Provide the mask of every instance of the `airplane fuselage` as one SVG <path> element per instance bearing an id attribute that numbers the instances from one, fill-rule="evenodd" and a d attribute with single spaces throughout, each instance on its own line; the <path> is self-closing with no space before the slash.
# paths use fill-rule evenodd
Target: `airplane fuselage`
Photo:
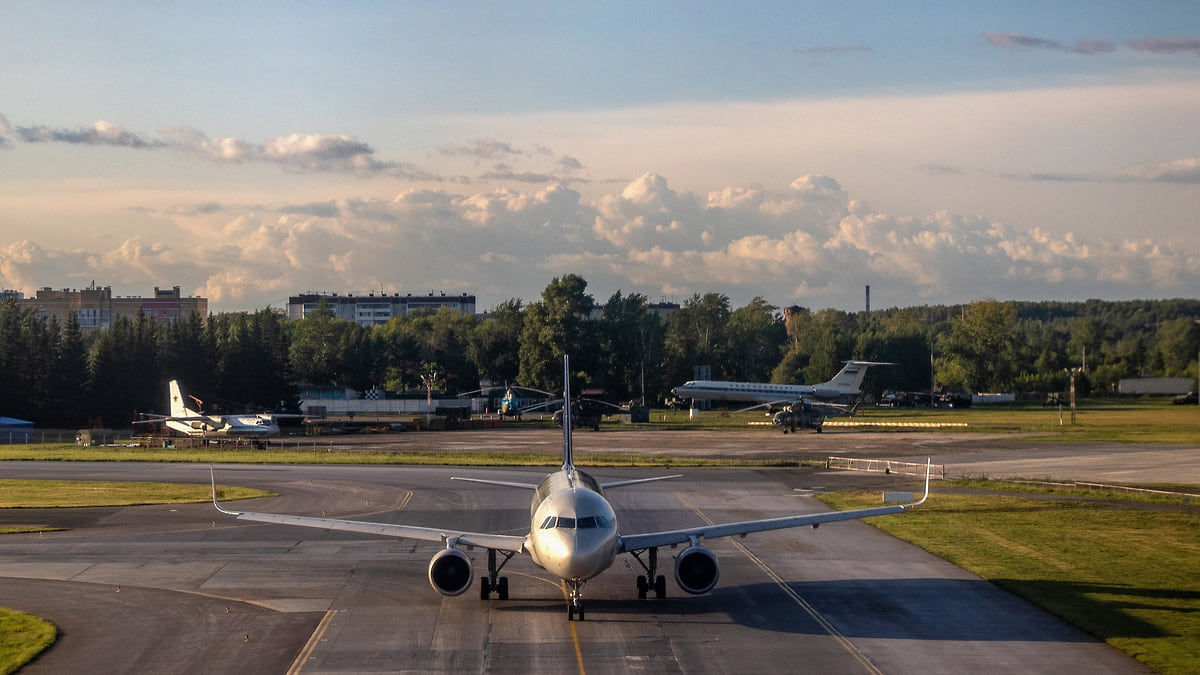
<path id="1" fill-rule="evenodd" d="M 619 542 L 616 516 L 597 481 L 587 473 L 572 468 L 551 473 L 538 485 L 531 507 L 531 528 L 527 538 L 529 555 L 538 566 L 564 580 L 583 581 L 599 574 L 611 566 L 618 552 Z"/>
<path id="2" fill-rule="evenodd" d="M 836 397 L 839 393 L 831 392 L 827 395 L 818 391 L 814 386 L 728 381 L 711 381 L 701 380 L 687 382 L 672 389 L 675 396 L 697 400 L 728 401 L 741 401 L 765 403 L 806 398 L 817 398 Z"/>
<path id="3" fill-rule="evenodd" d="M 868 367 L 878 365 L 891 365 L 886 363 L 862 361 L 846 361 L 840 371 L 829 381 L 813 385 L 799 384 L 780 384 L 752 382 L 701 380 L 688 381 L 672 390 L 676 397 L 697 400 L 724 401 L 742 401 L 760 403 L 769 403 L 807 399 L 835 400 L 848 398 L 859 394 L 861 385 Z"/>
<path id="4" fill-rule="evenodd" d="M 261 437 L 279 435 L 281 429 L 266 415 L 231 415 L 229 416 L 209 416 L 179 420 L 166 420 L 165 424 L 168 428 L 190 436 Z"/>

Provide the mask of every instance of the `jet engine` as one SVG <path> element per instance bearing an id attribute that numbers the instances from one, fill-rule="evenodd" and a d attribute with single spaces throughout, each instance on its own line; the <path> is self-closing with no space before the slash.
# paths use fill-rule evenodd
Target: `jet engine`
<path id="1" fill-rule="evenodd" d="M 694 544 L 683 550 L 676 558 L 675 563 L 674 576 L 679 587 L 686 592 L 692 594 L 701 594 L 709 592 L 716 584 L 719 576 L 719 569 L 716 557 L 709 549 Z"/>
<path id="2" fill-rule="evenodd" d="M 428 571 L 428 578 L 434 589 L 445 596 L 456 596 L 462 594 L 471 586 L 473 579 L 473 570 L 469 559 L 466 554 L 457 549 L 447 548 L 438 552 L 431 560 Z"/>

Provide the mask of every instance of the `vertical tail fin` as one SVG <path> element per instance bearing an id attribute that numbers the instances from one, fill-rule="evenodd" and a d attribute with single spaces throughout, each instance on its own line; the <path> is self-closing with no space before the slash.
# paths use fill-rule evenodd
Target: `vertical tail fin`
<path id="1" fill-rule="evenodd" d="M 571 405 L 569 381 L 569 356 L 564 354 L 563 365 L 563 413 L 562 417 L 563 427 L 563 459 L 562 470 L 566 471 L 573 469 L 572 426 Z"/>
<path id="2" fill-rule="evenodd" d="M 832 380 L 814 386 L 814 392 L 821 397 L 856 394 L 860 392 L 861 384 L 869 366 L 895 365 L 891 363 L 879 362 L 857 361 L 845 361 L 844 366 Z"/>
<path id="3" fill-rule="evenodd" d="M 187 417 L 192 415 L 186 406 L 177 380 L 171 380 L 169 383 L 169 391 L 170 397 L 169 404 L 170 416 L 175 417 Z"/>

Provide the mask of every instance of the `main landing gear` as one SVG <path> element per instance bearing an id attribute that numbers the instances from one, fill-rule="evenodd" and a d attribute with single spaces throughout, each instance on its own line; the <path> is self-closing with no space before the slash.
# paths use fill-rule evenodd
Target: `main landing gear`
<path id="1" fill-rule="evenodd" d="M 638 599 L 646 599 L 649 591 L 653 590 L 656 599 L 664 599 L 666 595 L 666 581 L 664 575 L 657 575 L 658 561 L 657 548 L 650 548 L 643 551 L 631 551 L 632 556 L 646 569 L 647 575 L 639 575 L 636 580 L 637 594 Z M 647 560 L 643 561 L 641 557 L 642 552 L 647 553 Z"/>
<path id="2" fill-rule="evenodd" d="M 508 600 L 508 577 L 499 577 L 499 572 L 516 553 L 508 551 L 498 551 L 505 557 L 503 561 L 498 562 L 497 550 L 488 548 L 488 576 L 480 578 L 480 600 L 488 600 L 493 590 L 497 595 L 499 600 Z"/>

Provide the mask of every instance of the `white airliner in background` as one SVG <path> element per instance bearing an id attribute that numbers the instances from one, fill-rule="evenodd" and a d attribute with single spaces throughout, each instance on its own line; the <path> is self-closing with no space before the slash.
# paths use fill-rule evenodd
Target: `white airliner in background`
<path id="1" fill-rule="evenodd" d="M 224 415 L 205 414 L 198 409 L 191 409 L 186 405 L 177 380 L 170 380 L 169 385 L 169 415 L 144 414 L 145 419 L 134 422 L 134 424 L 163 424 L 168 428 L 188 436 L 217 437 L 259 437 L 276 436 L 281 433 L 276 418 L 296 418 L 302 415 L 265 413 Z M 200 406 L 200 400 L 189 396 Z"/>
<path id="2" fill-rule="evenodd" d="M 444 547 L 433 556 L 427 572 L 432 587 L 443 595 L 456 596 L 466 592 L 474 579 L 471 563 L 463 548 L 480 547 L 487 550 L 488 572 L 480 581 L 480 599 L 488 599 L 494 591 L 502 601 L 508 598 L 508 580 L 498 574 L 515 554 L 528 554 L 534 563 L 562 580 L 569 588 L 568 619 L 584 620 L 582 589 L 586 581 L 612 566 L 618 554 L 630 553 L 647 572 L 637 578 L 637 595 L 644 599 L 651 590 L 658 599 L 666 596 L 665 577 L 658 574 L 658 549 L 664 546 L 687 545 L 675 558 L 674 577 L 680 588 L 693 595 L 709 592 L 717 583 L 719 572 L 716 555 L 702 544 L 702 540 L 771 530 L 804 526 L 904 512 L 926 502 L 929 490 L 928 469 L 924 497 L 914 503 L 694 527 L 653 533 L 627 535 L 619 532 L 617 515 L 603 493 L 605 489 L 680 477 L 676 475 L 602 483 L 573 465 L 570 393 L 567 381 L 568 359 L 564 357 L 564 390 L 563 459 L 561 469 L 549 474 L 538 484 L 469 478 L 451 478 L 533 491 L 529 534 L 522 536 L 471 532 L 463 530 L 227 510 L 217 502 L 216 477 L 212 475 L 214 505 L 221 512 L 244 520 L 338 530 L 439 542 Z"/>
<path id="3" fill-rule="evenodd" d="M 840 399 L 859 394 L 860 387 L 868 367 L 895 364 L 882 362 L 856 361 L 844 361 L 844 366 L 831 381 L 813 385 L 792 385 L 748 382 L 700 380 L 689 381 L 671 390 L 676 397 L 685 399 L 723 401 L 745 401 L 763 403 L 776 403 L 797 401 L 805 399 L 820 399 L 825 400 Z"/>

